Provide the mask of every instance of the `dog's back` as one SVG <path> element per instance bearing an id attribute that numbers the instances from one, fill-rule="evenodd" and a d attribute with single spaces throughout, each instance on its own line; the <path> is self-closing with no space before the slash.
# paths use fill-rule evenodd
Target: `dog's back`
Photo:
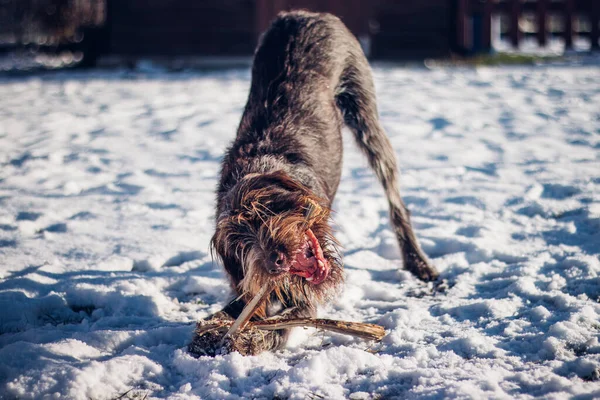
<path id="1" fill-rule="evenodd" d="M 348 65 L 359 66 L 368 72 L 368 65 L 358 42 L 339 19 L 333 15 L 299 11 L 280 13 L 267 32 L 262 36 L 254 58 L 251 89 L 234 147 L 261 141 L 260 162 L 255 158 L 252 168 L 264 168 L 266 162 L 270 167 L 283 169 L 306 186 L 331 202 L 336 192 L 341 174 L 342 152 L 341 127 L 344 119 L 337 101 L 345 89 L 343 77 Z"/>

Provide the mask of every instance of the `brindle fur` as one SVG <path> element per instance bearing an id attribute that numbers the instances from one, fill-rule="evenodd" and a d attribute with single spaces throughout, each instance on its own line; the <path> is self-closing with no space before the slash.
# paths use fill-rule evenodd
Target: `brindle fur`
<path id="1" fill-rule="evenodd" d="M 217 195 L 217 226 L 211 245 L 227 271 L 232 287 L 239 297 L 222 311 L 232 318 L 237 317 L 243 306 L 267 280 L 277 279 L 278 285 L 269 303 L 260 310 L 259 317 L 265 318 L 283 313 L 296 317 L 311 317 L 315 315 L 317 304 L 329 301 L 343 281 L 342 264 L 329 223 L 330 208 L 340 181 L 342 161 L 342 126 L 346 125 L 354 134 L 357 144 L 364 153 L 384 189 L 389 205 L 391 223 L 402 251 L 405 268 L 424 281 L 435 280 L 438 274 L 420 249 L 398 189 L 398 170 L 393 149 L 379 121 L 374 88 L 370 68 L 358 42 L 339 19 L 333 15 L 294 11 L 279 14 L 262 37 L 254 56 L 251 88 L 236 138 L 224 157 Z M 289 259 L 304 239 L 304 231 L 309 227 L 315 233 L 331 266 L 330 274 L 322 284 L 314 285 L 295 275 L 273 276 L 267 267 L 273 263 L 271 252 L 279 252 Z M 257 340 L 255 331 L 249 336 L 243 348 L 231 348 L 246 353 L 279 348 L 286 343 L 287 331 L 264 332 L 259 345 L 247 343 Z M 316 205 L 317 212 L 309 213 L 312 205 Z"/>

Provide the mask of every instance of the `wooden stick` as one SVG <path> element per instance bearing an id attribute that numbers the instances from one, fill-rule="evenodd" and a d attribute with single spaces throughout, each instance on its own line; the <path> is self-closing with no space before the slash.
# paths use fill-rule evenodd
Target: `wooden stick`
<path id="1" fill-rule="evenodd" d="M 237 319 L 233 323 L 227 332 L 223 337 L 220 343 L 221 348 L 225 343 L 226 339 L 235 335 L 239 331 L 243 329 L 254 314 L 256 310 L 270 293 L 273 289 L 273 284 L 269 283 L 262 287 L 259 291 L 250 302 L 246 304 L 246 305 Z"/>
<path id="2" fill-rule="evenodd" d="M 382 326 L 374 324 L 344 321 L 328 319 L 298 318 L 282 318 L 250 322 L 247 326 L 251 326 L 263 330 L 274 330 L 298 327 L 311 327 L 353 336 L 368 340 L 374 340 L 378 341 L 382 340 L 385 335 L 385 330 Z M 224 320 L 220 320 L 200 327 L 195 333 L 200 336 L 211 331 L 223 329 L 235 322 Z"/>
<path id="3" fill-rule="evenodd" d="M 373 324 L 344 321 L 328 319 L 300 318 L 287 319 L 283 318 L 281 319 L 265 320 L 252 322 L 251 326 L 255 327 L 262 330 L 275 330 L 296 327 L 312 327 L 358 337 L 369 340 L 374 340 L 378 341 L 382 340 L 385 335 L 385 330 L 382 326 Z"/>
<path id="4" fill-rule="evenodd" d="M 250 322 L 250 326 L 263 330 L 276 330 L 297 327 L 312 327 L 358 337 L 368 340 L 373 340 L 380 341 L 385 335 L 385 329 L 381 326 L 373 324 L 344 321 L 325 319 L 303 318 L 280 318 Z M 197 332 L 198 336 L 213 330 L 221 329 L 231 324 L 228 330 L 222 338 L 220 342 L 220 347 L 223 347 L 227 339 L 234 336 L 246 327 L 257 309 L 272 291 L 274 287 L 274 283 L 269 283 L 262 287 L 259 291 L 244 308 L 238 318 L 232 322 L 224 320 L 202 326 Z"/>

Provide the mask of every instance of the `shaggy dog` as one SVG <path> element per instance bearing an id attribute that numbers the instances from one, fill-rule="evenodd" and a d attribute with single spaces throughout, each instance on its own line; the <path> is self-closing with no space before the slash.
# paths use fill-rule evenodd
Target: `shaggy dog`
<path id="1" fill-rule="evenodd" d="M 283 315 L 291 317 L 315 317 L 317 305 L 329 301 L 343 281 L 342 261 L 329 223 L 330 209 L 340 181 L 342 161 L 342 125 L 348 126 L 384 189 L 389 205 L 391 223 L 402 251 L 404 267 L 421 280 L 428 281 L 436 279 L 438 274 L 420 249 L 398 189 L 398 171 L 393 149 L 379 121 L 373 82 L 369 66 L 357 40 L 339 19 L 333 15 L 294 11 L 279 14 L 262 37 L 254 56 L 251 88 L 235 140 L 225 154 L 217 194 L 216 231 L 212 239 L 212 248 L 224 266 L 233 289 L 239 297 L 212 319 L 232 319 L 238 316 L 245 303 L 268 281 L 277 283 L 270 298 L 257 314 L 260 319 Z M 263 332 L 246 330 L 238 342 L 228 347 L 244 354 L 253 354 L 282 347 L 288 335 L 287 330 Z M 189 349 L 195 354 L 207 354 L 208 343 L 217 337 L 196 338 Z"/>

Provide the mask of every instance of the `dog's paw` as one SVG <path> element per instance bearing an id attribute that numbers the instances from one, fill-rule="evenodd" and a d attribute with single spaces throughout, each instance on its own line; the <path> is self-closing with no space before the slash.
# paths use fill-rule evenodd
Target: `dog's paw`
<path id="1" fill-rule="evenodd" d="M 199 321 L 196 327 L 192 341 L 188 346 L 188 351 L 193 355 L 197 357 L 202 356 L 214 356 L 228 351 L 222 347 L 223 338 L 234 319 L 224 312 L 219 312 L 206 319 Z"/>
<path id="2" fill-rule="evenodd" d="M 281 334 L 277 331 L 265 331 L 254 327 L 250 324 L 242 330 L 238 332 L 232 337 L 224 338 L 234 319 L 224 312 L 220 312 L 208 318 L 199 322 L 196 329 L 192 342 L 188 345 L 188 351 L 195 356 L 212 356 L 221 355 L 233 352 L 237 352 L 243 355 L 255 355 L 267 350 L 272 350 L 277 349 L 281 341 Z"/>
<path id="3" fill-rule="evenodd" d="M 234 336 L 226 338 L 221 349 L 221 354 L 237 352 L 245 356 L 252 355 L 256 355 L 262 352 L 273 348 L 273 333 L 260 330 L 251 326 L 245 328 Z"/>
<path id="4" fill-rule="evenodd" d="M 429 282 L 437 280 L 439 276 L 439 273 L 435 267 L 423 258 L 415 255 L 415 256 L 408 257 L 405 260 L 405 268 L 409 271 L 419 279 L 425 282 Z"/>
<path id="5" fill-rule="evenodd" d="M 433 288 L 434 294 L 445 294 L 451 287 L 451 286 L 450 282 L 446 279 L 439 279 L 439 278 L 434 282 L 433 283 Z"/>
<path id="6" fill-rule="evenodd" d="M 224 333 L 217 330 L 201 333 L 203 334 L 195 334 L 192 341 L 188 346 L 189 353 L 197 357 L 204 356 L 215 356 L 223 353 L 221 343 Z"/>

